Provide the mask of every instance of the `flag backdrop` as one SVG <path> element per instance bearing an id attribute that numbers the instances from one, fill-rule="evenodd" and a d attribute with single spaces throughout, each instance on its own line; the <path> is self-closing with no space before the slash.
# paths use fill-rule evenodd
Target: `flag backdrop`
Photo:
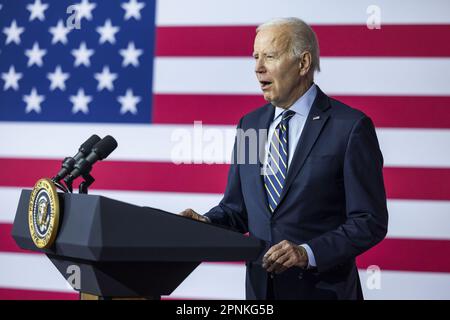
<path id="1" fill-rule="evenodd" d="M 139 205 L 153 206 L 175 213 L 189 207 L 203 213 L 218 203 L 224 190 L 235 125 L 241 116 L 264 103 L 253 70 L 252 45 L 256 25 L 275 17 L 297 16 L 311 24 L 319 37 L 322 72 L 317 75 L 316 82 L 327 93 L 367 113 L 374 121 L 385 160 L 384 171 L 390 217 L 388 236 L 384 241 L 357 259 L 366 299 L 450 299 L 450 1 L 375 1 L 378 8 L 369 7 L 373 1 L 227 0 L 163 0 L 159 2 L 139 0 L 0 0 L 0 299 L 74 299 L 78 298 L 45 256 L 20 250 L 9 236 L 21 188 L 31 188 L 37 179 L 56 173 L 64 156 L 73 156 L 80 143 L 94 133 L 101 136 L 112 134 L 120 145 L 107 161 L 97 164 L 93 171 L 96 181 L 92 192 Z M 245 266 L 241 263 L 204 263 L 168 298 L 244 299 Z M 188 153 L 174 152 L 174 143 L 194 135 L 193 121 L 202 121 L 202 128 L 219 139 L 205 138 Z M 81 19 L 79 29 L 67 29 L 70 14 L 65 10 L 74 3 Z M 380 286 L 374 288 L 366 268 L 376 264 L 381 270 Z M 368 29 L 365 22 L 378 11 L 382 29 Z"/>

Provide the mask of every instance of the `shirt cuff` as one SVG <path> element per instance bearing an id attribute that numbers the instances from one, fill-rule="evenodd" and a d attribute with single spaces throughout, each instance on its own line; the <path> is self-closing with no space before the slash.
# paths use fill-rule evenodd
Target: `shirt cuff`
<path id="1" fill-rule="evenodd" d="M 309 245 L 305 244 L 303 244 L 299 246 L 301 246 L 306 250 L 308 258 L 308 269 L 315 267 L 317 267 L 317 266 L 313 252 Z"/>

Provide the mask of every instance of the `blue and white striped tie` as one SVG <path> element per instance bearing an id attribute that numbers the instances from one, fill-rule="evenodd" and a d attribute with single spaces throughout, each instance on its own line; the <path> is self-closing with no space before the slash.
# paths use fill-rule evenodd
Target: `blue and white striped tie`
<path id="1" fill-rule="evenodd" d="M 267 194 L 269 209 L 273 212 L 277 206 L 285 183 L 288 166 L 288 134 L 289 128 L 288 124 L 290 119 L 294 116 L 295 112 L 290 110 L 285 110 L 282 115 L 282 119 L 275 129 L 271 139 L 270 144 L 265 171 L 264 180 L 265 187 Z"/>

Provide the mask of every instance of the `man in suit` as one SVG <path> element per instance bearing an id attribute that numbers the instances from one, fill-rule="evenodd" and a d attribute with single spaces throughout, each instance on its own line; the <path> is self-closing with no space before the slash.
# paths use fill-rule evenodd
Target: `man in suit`
<path id="1" fill-rule="evenodd" d="M 202 216 L 189 208 L 180 214 L 191 218 L 222 225 L 264 240 L 268 246 L 256 261 L 247 263 L 246 290 L 247 299 L 363 299 L 355 258 L 382 240 L 387 232 L 388 217 L 382 172 L 383 160 L 372 120 L 363 113 L 327 96 L 314 82 L 314 72 L 320 70 L 318 43 L 313 30 L 298 18 L 287 18 L 270 21 L 258 27 L 254 45 L 255 73 L 268 104 L 246 115 L 240 120 L 225 195 L 218 205 Z M 254 149 L 244 133 L 252 130 L 265 133 Z M 251 161 L 255 149 L 258 154 L 257 161 Z"/>

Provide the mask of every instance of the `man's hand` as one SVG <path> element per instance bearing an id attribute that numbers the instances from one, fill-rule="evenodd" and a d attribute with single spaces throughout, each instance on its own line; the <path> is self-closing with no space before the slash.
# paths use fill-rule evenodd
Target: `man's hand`
<path id="1" fill-rule="evenodd" d="M 280 273 L 291 267 L 296 266 L 302 268 L 308 267 L 308 258 L 306 250 L 302 247 L 292 243 L 284 239 L 283 241 L 271 247 L 268 251 L 263 258 L 263 267 L 269 272 Z"/>
<path id="2" fill-rule="evenodd" d="M 190 218 L 196 220 L 204 222 L 208 222 L 210 221 L 201 215 L 197 213 L 193 210 L 189 208 L 190 209 L 186 209 L 179 214 L 179 215 Z"/>

